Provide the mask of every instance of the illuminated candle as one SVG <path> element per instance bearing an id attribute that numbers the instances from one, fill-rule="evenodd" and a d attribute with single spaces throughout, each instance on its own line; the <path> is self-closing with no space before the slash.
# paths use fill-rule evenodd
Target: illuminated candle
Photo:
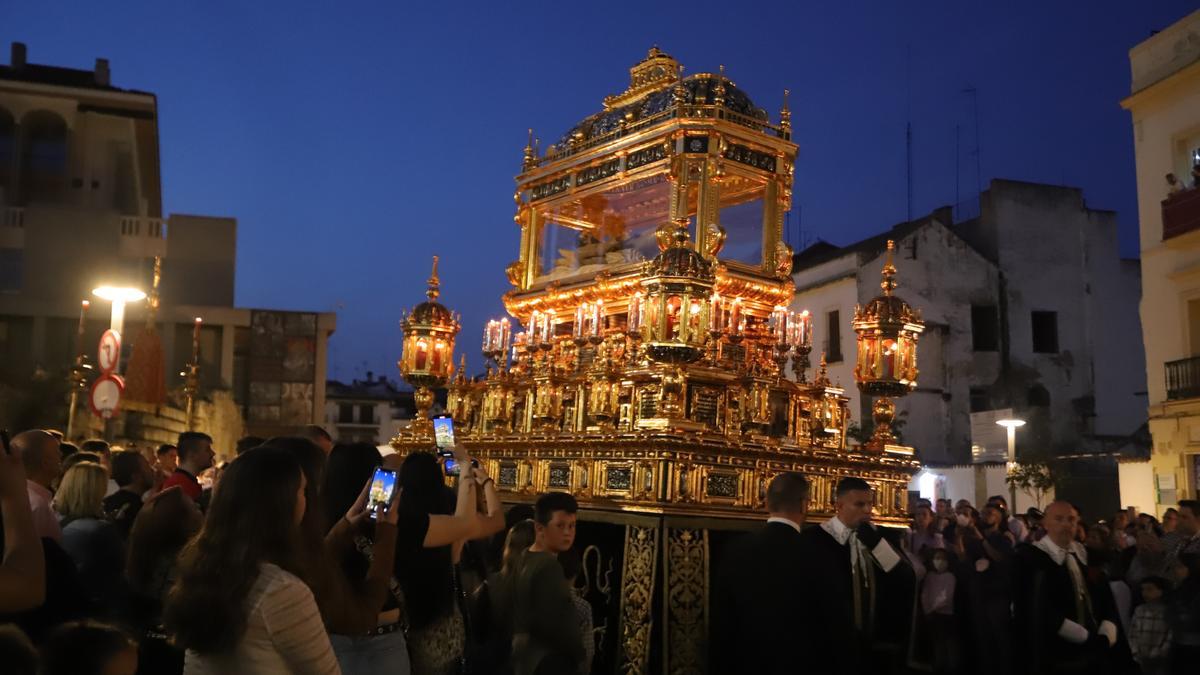
<path id="1" fill-rule="evenodd" d="M 492 330 L 495 322 L 493 320 L 489 320 L 486 325 L 484 330 L 482 348 L 482 352 L 486 354 L 492 352 Z"/>
<path id="2" fill-rule="evenodd" d="M 812 318 L 808 310 L 803 310 L 799 316 L 799 338 L 798 345 L 811 346 L 812 332 Z"/>
<path id="3" fill-rule="evenodd" d="M 414 361 L 415 370 L 421 371 L 425 370 L 427 360 L 428 344 L 426 340 L 422 338 L 416 341 L 417 352 Z"/>
<path id="4" fill-rule="evenodd" d="M 642 296 L 639 291 L 632 296 L 630 300 L 627 320 L 629 332 L 635 332 L 640 330 L 642 321 Z"/>
<path id="5" fill-rule="evenodd" d="M 552 342 L 555 331 L 555 310 L 551 309 L 543 314 L 543 320 L 542 339 L 543 343 L 548 343 Z"/>
<path id="6" fill-rule="evenodd" d="M 497 322 L 498 326 L 499 340 L 498 344 L 494 346 L 495 350 L 501 353 L 507 352 L 510 341 L 510 336 L 511 326 L 508 318 L 503 318 Z"/>
<path id="7" fill-rule="evenodd" d="M 85 327 L 85 321 L 87 312 L 90 306 L 90 302 L 84 299 L 81 303 L 81 308 L 77 330 L 76 351 L 77 355 L 83 354 L 84 347 L 83 342 Z"/>
<path id="8" fill-rule="evenodd" d="M 576 307 L 575 320 L 573 328 L 573 335 L 576 339 L 585 337 L 586 333 L 584 325 L 586 318 L 590 318 L 590 309 L 587 303 L 583 303 Z"/>
<path id="9" fill-rule="evenodd" d="M 541 314 L 538 310 L 534 310 L 531 315 L 528 327 L 528 336 L 530 344 L 537 344 L 538 342 L 539 332 L 541 328 Z"/>
<path id="10" fill-rule="evenodd" d="M 771 313 L 769 324 L 769 329 L 773 336 L 777 344 L 786 344 L 788 335 L 788 311 L 786 307 L 780 306 L 776 306 Z"/>
<path id="11" fill-rule="evenodd" d="M 727 329 L 730 333 L 739 334 L 744 330 L 745 326 L 741 313 L 741 298 L 735 298 L 729 307 L 727 319 Z"/>
<path id="12" fill-rule="evenodd" d="M 196 317 L 194 321 L 193 340 L 193 363 L 198 363 L 200 338 L 200 331 L 203 319 L 201 317 Z"/>
<path id="13" fill-rule="evenodd" d="M 589 337 L 596 337 L 600 336 L 603 317 L 603 301 L 599 300 L 591 306 L 592 312 Z"/>
<path id="14" fill-rule="evenodd" d="M 713 293 L 710 300 L 710 305 L 709 328 L 710 332 L 716 333 L 722 331 L 722 300 L 720 294 Z"/>

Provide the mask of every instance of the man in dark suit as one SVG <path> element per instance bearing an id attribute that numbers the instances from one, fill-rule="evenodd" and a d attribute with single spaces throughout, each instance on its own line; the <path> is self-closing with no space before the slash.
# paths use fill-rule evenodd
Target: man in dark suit
<path id="1" fill-rule="evenodd" d="M 1107 673 L 1121 660 L 1114 646 L 1118 641 L 1119 614 L 1106 578 L 1089 582 L 1087 571 L 1087 552 L 1074 538 L 1079 518 L 1077 510 L 1068 502 L 1056 501 L 1045 510 L 1043 524 L 1047 534 L 1036 543 L 1019 549 L 1015 557 L 1014 618 L 1015 643 L 1022 645 L 1019 656 L 1027 660 L 1022 671 L 1032 674 Z"/>
<path id="2" fill-rule="evenodd" d="M 795 645 L 803 626 L 802 614 L 816 610 L 805 602 L 803 591 L 806 581 L 800 574 L 801 563 L 800 534 L 806 518 L 809 490 L 808 482 L 802 473 L 790 472 L 777 475 L 768 487 L 766 501 L 769 516 L 765 527 L 734 542 L 715 578 L 709 641 L 713 675 L 748 673 L 771 675 L 778 673 L 794 673 L 803 661 L 801 655 L 788 645 Z"/>
<path id="3" fill-rule="evenodd" d="M 900 553 L 898 534 L 883 532 L 871 523 L 873 496 L 870 485 L 860 478 L 846 477 L 837 484 L 834 517 L 802 533 L 801 540 L 802 565 L 799 572 L 806 590 L 805 621 L 801 638 L 806 642 L 795 657 L 806 674 L 901 672 L 907 655 L 912 623 L 916 583 L 912 567 Z"/>

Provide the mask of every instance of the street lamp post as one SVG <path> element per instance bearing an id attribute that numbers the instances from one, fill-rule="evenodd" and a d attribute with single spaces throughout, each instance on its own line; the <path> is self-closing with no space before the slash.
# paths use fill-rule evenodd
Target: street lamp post
<path id="1" fill-rule="evenodd" d="M 997 424 L 1006 428 L 1007 436 L 1007 460 L 1009 473 L 1015 471 L 1017 465 L 1015 447 L 1015 433 L 1017 428 L 1025 425 L 1025 420 L 1014 418 L 997 420 Z M 1016 486 L 1014 482 L 1009 481 L 1010 493 L 1010 501 L 1009 505 L 1010 515 L 1016 513 Z"/>
<path id="2" fill-rule="evenodd" d="M 118 333 L 122 333 L 126 303 L 134 302 L 147 298 L 146 293 L 139 289 L 130 287 L 100 286 L 93 290 L 94 295 L 105 300 L 109 300 L 112 304 L 110 327 Z"/>

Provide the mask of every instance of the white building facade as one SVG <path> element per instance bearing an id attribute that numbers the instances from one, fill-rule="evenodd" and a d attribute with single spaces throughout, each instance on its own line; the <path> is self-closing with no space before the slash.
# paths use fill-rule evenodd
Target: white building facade
<path id="1" fill-rule="evenodd" d="M 855 307 L 877 295 L 887 240 L 895 240 L 900 296 L 922 311 L 927 326 L 918 345 L 920 375 L 917 390 L 897 402 L 903 442 L 917 448 L 924 463 L 952 465 L 971 462 L 970 413 L 1011 407 L 1030 423 L 1018 434 L 1018 454 L 1057 456 L 1101 451 L 1134 434 L 1145 420 L 1136 301 L 1140 291 L 1137 262 L 1120 260 L 1114 214 L 1088 208 L 1077 189 L 995 179 L 981 198 L 980 217 L 955 224 L 948 208 L 842 249 L 821 241 L 796 256 L 794 310 L 808 309 L 814 316 L 814 363 L 822 351 L 842 358 L 830 358 L 829 377 L 847 389 L 854 421 L 869 420 L 869 401 L 863 401 L 854 384 L 855 337 L 849 328 Z"/>
<path id="2" fill-rule="evenodd" d="M 1200 190 L 1187 189 L 1172 195 L 1164 176 L 1170 172 L 1191 186 L 1190 168 L 1200 161 L 1200 11 L 1195 12 L 1130 49 L 1131 95 L 1120 104 L 1131 113 L 1136 167 L 1143 287 L 1140 310 L 1145 347 L 1149 426 L 1154 443 L 1148 466 L 1122 465 L 1122 498 L 1126 503 L 1159 515 L 1180 500 L 1200 495 Z"/>

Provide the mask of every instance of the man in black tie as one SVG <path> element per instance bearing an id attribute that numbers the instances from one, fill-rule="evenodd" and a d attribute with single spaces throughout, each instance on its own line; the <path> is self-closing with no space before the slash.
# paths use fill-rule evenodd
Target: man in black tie
<path id="1" fill-rule="evenodd" d="M 802 589 L 809 582 L 798 573 L 801 567 L 800 533 L 806 519 L 809 485 L 803 474 L 791 472 L 777 475 L 768 487 L 766 501 L 769 516 L 765 527 L 734 542 L 715 578 L 709 641 L 713 675 L 751 673 L 768 675 L 797 672 L 804 659 L 799 652 L 787 646 L 795 644 L 803 627 L 803 613 L 815 611 L 805 600 Z"/>
<path id="2" fill-rule="evenodd" d="M 835 516 L 801 534 L 802 575 L 806 599 L 802 637 L 807 643 L 798 652 L 797 662 L 806 674 L 900 672 L 907 655 L 915 598 L 915 576 L 911 565 L 901 556 L 897 536 L 875 528 L 871 522 L 873 495 L 869 484 L 860 478 L 846 477 L 836 487 Z"/>
<path id="3" fill-rule="evenodd" d="M 1027 661 L 1021 671 L 1032 675 L 1082 673 L 1098 674 L 1112 672 L 1111 667 L 1120 661 L 1118 652 L 1112 648 L 1118 641 L 1119 614 L 1106 578 L 1090 581 L 1087 574 L 1087 551 L 1074 538 L 1079 518 L 1077 510 L 1069 502 L 1057 501 L 1045 509 L 1043 523 L 1046 533 L 1036 544 L 1019 548 L 1015 558 L 1014 599 L 1014 642 L 1022 646 L 1017 655 Z"/>

